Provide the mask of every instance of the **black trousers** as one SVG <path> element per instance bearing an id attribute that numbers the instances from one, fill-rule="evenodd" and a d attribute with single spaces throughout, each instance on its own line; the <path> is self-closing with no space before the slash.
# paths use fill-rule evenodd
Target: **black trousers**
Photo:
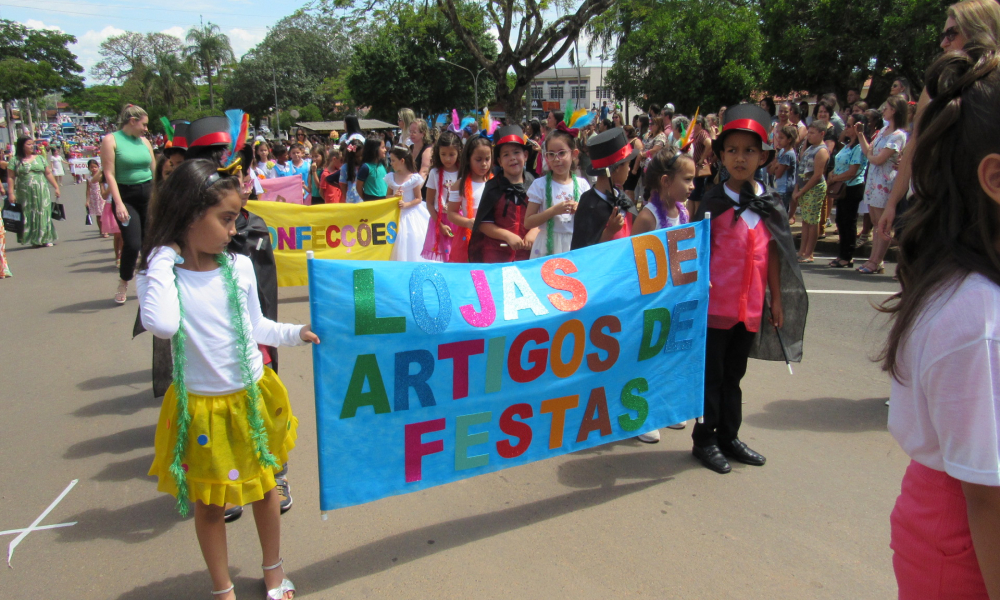
<path id="1" fill-rule="evenodd" d="M 148 219 L 147 214 L 152 188 L 152 180 L 144 183 L 131 185 L 125 184 L 118 184 L 121 199 L 130 216 L 130 220 L 127 227 L 115 216 L 121 231 L 123 246 L 121 255 L 120 278 L 124 281 L 129 281 L 133 278 L 138 258 L 141 251 L 144 228 Z"/>
<path id="2" fill-rule="evenodd" d="M 863 199 L 865 184 L 846 186 L 846 191 L 844 197 L 836 200 L 836 207 L 837 211 L 836 222 L 839 238 L 839 247 L 838 258 L 843 261 L 849 261 L 853 260 L 857 235 L 857 221 L 859 205 Z"/>
<path id="3" fill-rule="evenodd" d="M 756 334 L 748 331 L 742 322 L 730 329 L 708 328 L 706 346 L 705 402 L 703 423 L 696 423 L 692 432 L 693 446 L 700 447 L 728 443 L 737 438 L 742 421 L 742 394 L 740 382 L 746 372 L 749 352 Z"/>

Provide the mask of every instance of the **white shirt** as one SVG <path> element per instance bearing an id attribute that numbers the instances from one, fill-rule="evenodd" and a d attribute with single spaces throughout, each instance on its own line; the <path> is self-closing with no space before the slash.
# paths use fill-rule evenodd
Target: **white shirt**
<path id="1" fill-rule="evenodd" d="M 170 247 L 160 247 L 154 250 L 147 270 L 138 274 L 137 283 L 142 325 L 158 338 L 169 339 L 178 331 L 180 320 L 177 288 L 180 289 L 185 311 L 184 325 L 187 335 L 186 352 L 186 383 L 189 390 L 201 395 L 223 395 L 244 389 L 235 343 L 235 334 L 221 270 L 198 272 L 180 268 L 173 269 L 177 255 Z M 299 335 L 302 325 L 275 323 L 262 315 L 257 289 L 257 283 L 251 260 L 244 255 L 235 255 L 234 266 L 243 301 L 244 317 L 251 328 L 253 342 L 270 346 L 291 346 L 304 344 Z M 256 380 L 263 376 L 263 361 L 259 349 L 254 344 L 250 351 L 251 365 Z"/>
<path id="2" fill-rule="evenodd" d="M 742 212 L 740 216 L 747 225 L 749 229 L 753 229 L 760 221 L 760 215 L 752 210 L 748 209 Z M 739 206 L 739 193 L 733 191 L 723 183 L 722 185 L 726 194 L 731 200 L 735 206 Z M 763 194 L 765 190 L 759 182 L 753 181 L 757 195 Z"/>
<path id="3" fill-rule="evenodd" d="M 542 176 L 535 179 L 527 191 L 527 197 L 529 202 L 541 205 L 539 212 L 546 210 L 546 177 Z M 552 206 L 570 200 L 579 201 L 579 197 L 574 197 L 574 184 L 561 184 L 552 180 Z M 554 217 L 554 233 L 573 233 L 573 214 L 561 214 Z M 590 189 L 589 183 L 580 177 L 572 176 L 577 180 L 579 194 L 581 195 Z"/>
<path id="4" fill-rule="evenodd" d="M 426 188 L 429 189 L 437 190 L 438 182 L 438 169 L 434 168 L 431 168 L 428 175 Z M 443 171 L 443 185 L 446 190 L 458 179 L 458 170 L 452 172 L 448 171 Z"/>
<path id="5" fill-rule="evenodd" d="M 948 287 L 928 304 L 901 345 L 897 361 L 903 384 L 893 379 L 888 422 L 889 430 L 907 455 L 924 466 L 944 472 L 959 480 L 980 485 L 1000 486 L 1000 322 L 1000 288 L 981 275 L 974 274 Z"/>
<path id="6" fill-rule="evenodd" d="M 486 182 L 478 182 L 472 181 L 471 183 L 473 200 L 473 208 L 477 211 L 480 204 L 483 192 L 485 188 Z M 462 198 L 462 193 L 458 190 L 450 190 L 448 201 L 455 203 L 460 203 L 459 214 L 468 217 L 471 215 L 466 215 L 465 204 Z"/>

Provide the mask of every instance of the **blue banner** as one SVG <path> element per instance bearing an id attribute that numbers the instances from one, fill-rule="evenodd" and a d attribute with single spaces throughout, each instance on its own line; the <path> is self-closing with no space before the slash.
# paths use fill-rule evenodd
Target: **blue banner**
<path id="1" fill-rule="evenodd" d="M 308 260 L 312 327 L 323 343 L 313 347 L 321 510 L 330 510 L 414 491 L 627 438 L 702 415 L 703 406 L 705 348 L 709 285 L 710 224 L 708 220 L 539 259 L 505 264 L 460 264 Z"/>

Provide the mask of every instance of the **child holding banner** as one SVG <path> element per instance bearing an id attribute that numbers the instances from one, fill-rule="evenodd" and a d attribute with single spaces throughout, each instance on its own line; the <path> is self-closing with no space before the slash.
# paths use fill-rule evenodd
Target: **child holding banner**
<path id="1" fill-rule="evenodd" d="M 528 190 L 528 206 L 524 223 L 527 228 L 538 228 L 538 233 L 531 250 L 531 257 L 536 258 L 570 251 L 573 232 L 573 218 L 581 195 L 590 189 L 589 182 L 573 173 L 580 153 L 575 144 L 576 132 L 565 129 L 565 124 L 560 123 L 561 128 L 550 131 L 544 143 L 544 156 L 550 169 L 543 178 L 536 179 Z"/>
<path id="2" fill-rule="evenodd" d="M 449 263 L 468 263 L 468 246 L 474 221 L 487 181 L 494 177 L 491 168 L 493 163 L 492 156 L 493 152 L 492 143 L 488 137 L 480 135 L 470 139 L 464 146 L 459 179 L 452 185 L 449 193 L 448 212 L 449 219 L 456 225 L 456 237 L 453 242 Z"/>
<path id="3" fill-rule="evenodd" d="M 427 235 L 428 224 L 430 216 L 420 195 L 420 189 L 423 183 L 422 177 L 416 173 L 412 155 L 406 146 L 394 146 L 390 154 L 390 163 L 394 172 L 385 176 L 384 181 L 387 189 L 392 195 L 400 197 L 399 204 L 400 209 L 399 230 L 393 249 L 393 261 L 428 262 L 420 255 Z"/>
<path id="4" fill-rule="evenodd" d="M 460 169 L 460 154 L 462 147 L 462 139 L 453 131 L 444 131 L 433 146 L 432 165 L 426 185 L 426 202 L 430 220 L 423 249 L 422 256 L 429 261 L 448 262 L 454 235 L 452 225 L 447 216 L 446 200 L 451 185 L 457 180 Z"/>
<path id="5" fill-rule="evenodd" d="M 711 281 L 706 348 L 705 403 L 703 422 L 696 424 L 692 432 L 694 456 L 708 468 L 724 475 L 732 470 L 727 457 L 749 465 L 762 466 L 766 459 L 737 438 L 742 421 L 742 393 L 740 385 L 750 356 L 771 360 L 800 360 L 807 301 L 786 214 L 780 196 L 754 179 L 754 173 L 773 159 L 774 151 L 767 141 L 772 117 L 757 105 L 743 104 L 727 110 L 723 127 L 713 145 L 714 151 L 730 175 L 724 184 L 713 187 L 702 199 L 695 220 L 702 220 L 706 212 L 711 212 Z M 770 291 L 769 319 L 764 323 L 765 288 Z M 777 332 L 786 324 L 784 337 Z"/>
<path id="6" fill-rule="evenodd" d="M 510 262 L 528 259 L 537 230 L 526 227 L 525 218 L 528 207 L 527 192 L 534 180 L 525 169 L 528 148 L 523 132 L 518 125 L 499 128 L 496 133 L 497 143 L 496 153 L 502 173 L 487 183 L 474 222 L 469 244 L 469 262 L 486 263 Z"/>
<path id="7" fill-rule="evenodd" d="M 175 363 L 173 383 L 164 398 L 155 438 L 155 457 L 149 473 L 158 477 L 158 490 L 177 496 L 181 515 L 187 514 L 189 501 L 195 503 L 195 529 L 216 591 L 211 593 L 221 600 L 235 598 L 229 574 L 223 504 L 253 504 L 264 561 L 264 579 L 269 598 L 289 599 L 295 588 L 284 575 L 280 553 L 279 497 L 275 489 L 275 475 L 294 446 L 297 424 L 284 386 L 272 370 L 264 366 L 257 343 L 278 346 L 320 342 L 309 326 L 275 323 L 261 314 L 256 278 L 250 258 L 227 252 L 242 205 L 240 179 L 221 172 L 210 160 L 189 160 L 182 164 L 165 183 L 150 222 L 157 223 L 144 242 L 138 282 L 142 324 L 159 338 L 172 338 Z"/>
<path id="8" fill-rule="evenodd" d="M 588 175 L 597 178 L 595 186 L 581 196 L 575 215 L 571 245 L 572 250 L 631 235 L 631 228 L 625 212 L 636 211 L 630 198 L 621 191 L 621 187 L 629 177 L 629 165 L 639 154 L 639 150 L 631 145 L 622 129 L 615 128 L 591 137 L 587 142 L 592 165 L 587 170 Z"/>

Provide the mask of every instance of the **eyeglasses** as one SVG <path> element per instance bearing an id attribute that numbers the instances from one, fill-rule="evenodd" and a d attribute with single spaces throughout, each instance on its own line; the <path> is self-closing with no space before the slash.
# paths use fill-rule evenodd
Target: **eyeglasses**
<path id="1" fill-rule="evenodd" d="M 297 137 L 304 137 L 307 135 L 304 133 L 297 133 Z"/>
<path id="2" fill-rule="evenodd" d="M 556 160 L 560 161 L 565 160 L 570 153 L 570 151 L 566 150 L 561 150 L 557 152 L 544 152 L 545 159 L 549 161 Z"/>
<path id="3" fill-rule="evenodd" d="M 947 39 L 949 43 L 954 41 L 960 33 L 956 26 L 952 26 L 941 33 L 939 43 Z"/>

